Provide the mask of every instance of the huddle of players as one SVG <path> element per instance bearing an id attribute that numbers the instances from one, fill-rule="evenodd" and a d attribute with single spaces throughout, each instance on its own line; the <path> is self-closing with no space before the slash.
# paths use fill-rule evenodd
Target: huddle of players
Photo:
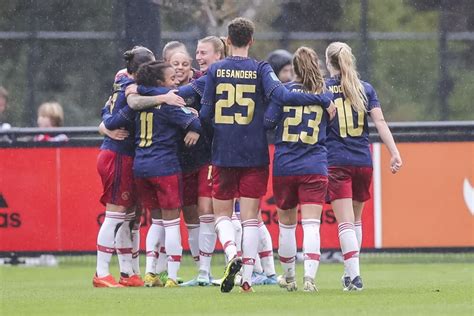
<path id="1" fill-rule="evenodd" d="M 304 234 L 303 248 L 305 259 L 304 291 L 317 291 L 315 280 L 320 254 L 319 221 L 327 193 L 332 203 L 339 225 L 339 236 L 344 257 L 344 289 L 361 290 L 363 286 L 360 277 L 358 257 L 361 235 L 356 232 L 364 201 L 368 200 L 372 168 L 368 140 L 367 113 L 371 115 L 383 140 L 392 154 L 391 167 L 394 173 L 402 166 L 400 156 L 383 117 L 375 91 L 369 84 L 359 80 L 350 47 L 343 43 L 333 43 L 326 49 L 326 61 L 332 78 L 325 82 L 321 74 L 316 53 L 307 47 L 298 48 L 293 59 L 296 81 L 283 86 L 267 63 L 248 58 L 248 51 L 253 42 L 254 23 L 238 17 L 229 24 L 227 41 L 232 55 L 208 65 L 204 75 L 178 90 L 169 91 L 175 84 L 175 72 L 167 62 L 153 60 L 151 52 L 141 46 L 126 53 L 127 72 L 116 77 L 117 92 L 103 111 L 103 123 L 108 133 L 98 159 L 98 169 L 104 185 L 104 194 L 101 200 L 107 207 L 106 217 L 98 235 L 98 262 L 93 284 L 98 287 L 138 286 L 142 284 L 133 256 L 137 252 L 134 213 L 130 211 L 135 203 L 132 184 L 134 176 L 141 205 L 152 210 L 153 224 L 147 237 L 147 273 L 144 281 L 151 285 L 160 285 L 156 272 L 156 259 L 159 249 L 166 250 L 168 278 L 164 287 L 177 286 L 177 273 L 182 255 L 179 212 L 181 206 L 182 178 L 178 147 L 184 136 L 184 147 L 193 161 L 196 153 L 206 155 L 191 177 L 198 192 L 198 214 L 202 214 L 200 224 L 198 285 L 209 284 L 210 257 L 215 243 L 214 227 L 228 260 L 221 286 L 222 293 L 232 291 L 236 274 L 242 269 L 241 292 L 252 292 L 252 274 L 258 253 L 259 225 L 258 214 L 260 198 L 266 193 L 269 158 L 266 130 L 276 128 L 273 189 L 279 214 L 280 228 L 279 256 L 284 272 L 278 283 L 290 291 L 296 290 L 295 274 L 297 205 L 301 205 Z M 239 198 L 242 229 L 242 256 L 238 253 L 232 216 L 235 198 Z M 108 263 L 115 248 L 119 258 L 121 276 L 119 284 L 108 272 Z M 187 107 L 174 106 L 186 103 L 199 111 L 199 116 Z M 125 89 L 135 81 L 139 86 L 128 87 L 128 107 Z M 208 210 L 199 206 L 201 197 Z M 201 233 L 207 233 L 208 238 L 201 238 Z M 138 97 L 134 92 L 150 97 Z"/>

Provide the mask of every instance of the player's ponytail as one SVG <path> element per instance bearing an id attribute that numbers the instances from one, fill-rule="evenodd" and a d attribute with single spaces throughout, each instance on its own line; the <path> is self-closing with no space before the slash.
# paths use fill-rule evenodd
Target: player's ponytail
<path id="1" fill-rule="evenodd" d="M 151 61 L 140 66 L 136 74 L 136 81 L 138 85 L 148 86 L 155 87 L 161 85 L 161 83 L 165 81 L 165 69 L 172 67 L 168 62 L 160 61 Z"/>
<path id="2" fill-rule="evenodd" d="M 340 42 L 332 42 L 326 50 L 326 56 L 331 65 L 335 69 L 340 71 L 341 77 L 341 85 L 342 91 L 345 97 L 351 104 L 355 111 L 366 111 L 367 98 L 364 87 L 359 79 L 359 75 L 356 69 L 356 61 L 351 49 L 347 44 Z"/>
<path id="3" fill-rule="evenodd" d="M 303 87 L 308 91 L 314 93 L 321 93 L 325 88 L 325 84 L 322 72 L 319 66 L 319 59 L 317 53 L 313 49 L 306 47 L 299 47 L 295 53 L 292 61 L 295 73 L 302 81 Z"/>
<path id="4" fill-rule="evenodd" d="M 198 43 L 211 43 L 213 47 L 215 52 L 220 54 L 220 59 L 224 59 L 227 55 L 227 46 L 225 42 L 220 38 L 216 36 L 207 36 L 206 38 L 200 39 Z"/>
<path id="5" fill-rule="evenodd" d="M 127 72 L 130 74 L 136 73 L 140 65 L 155 60 L 155 56 L 148 48 L 141 46 L 136 46 L 132 49 L 127 51 L 122 55 L 126 63 Z"/>

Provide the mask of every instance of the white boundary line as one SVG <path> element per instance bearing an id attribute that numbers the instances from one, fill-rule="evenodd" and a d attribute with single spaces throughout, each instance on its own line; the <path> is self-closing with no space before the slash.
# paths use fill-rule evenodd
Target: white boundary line
<path id="1" fill-rule="evenodd" d="M 375 248 L 379 249 L 382 248 L 382 194 L 381 171 L 381 143 L 373 143 L 373 174 L 374 204 L 374 238 Z"/>

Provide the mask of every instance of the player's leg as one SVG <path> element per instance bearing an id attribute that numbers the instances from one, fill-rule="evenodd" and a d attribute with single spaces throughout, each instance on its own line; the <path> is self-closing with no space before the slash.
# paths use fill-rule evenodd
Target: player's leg
<path id="1" fill-rule="evenodd" d="M 358 167 L 354 176 L 353 181 L 352 189 L 353 193 L 353 199 L 354 221 L 356 234 L 358 242 L 359 248 L 361 248 L 363 235 L 362 230 L 362 214 L 365 202 L 370 199 L 370 187 L 372 180 L 372 175 L 373 171 L 372 167 Z"/>
<path id="2" fill-rule="evenodd" d="M 182 256 L 182 250 L 180 228 L 180 215 L 179 210 L 182 205 L 182 179 L 181 174 L 175 174 L 173 175 L 160 177 L 156 177 L 155 184 L 156 192 L 159 203 L 162 210 L 163 224 L 165 231 L 165 247 L 168 258 L 168 278 L 164 287 L 174 287 L 178 286 L 177 279 Z"/>
<path id="3" fill-rule="evenodd" d="M 261 264 L 266 277 L 263 284 L 276 284 L 276 275 L 274 262 L 273 251 L 273 245 L 272 241 L 271 236 L 265 224 L 262 219 L 261 215 L 261 211 L 259 210 L 258 218 L 259 220 L 259 235 L 260 239 L 258 251 L 259 256 L 261 260 Z"/>
<path id="4" fill-rule="evenodd" d="M 103 184 L 103 193 L 100 200 L 106 207 L 105 217 L 98 234 L 97 241 L 97 260 L 96 273 L 93 279 L 93 285 L 96 287 L 123 287 L 110 275 L 109 266 L 112 254 L 115 250 L 115 239 L 117 231 L 124 223 L 128 206 L 123 200 L 119 193 L 121 185 L 121 179 L 117 176 L 123 167 L 120 163 L 122 155 L 116 153 L 108 150 L 102 150 L 99 154 L 97 162 L 97 168 Z"/>
<path id="5" fill-rule="evenodd" d="M 141 222 L 142 208 L 136 208 L 135 215 L 131 222 L 131 229 L 132 251 L 132 264 L 133 270 L 135 275 L 140 276 L 141 272 L 140 271 L 140 263 L 139 258 L 140 260 L 140 232 Z"/>
<path id="6" fill-rule="evenodd" d="M 146 287 L 163 286 L 163 284 L 160 279 L 156 272 L 156 267 L 157 259 L 159 255 L 160 244 L 165 242 L 159 239 L 164 238 L 164 228 L 160 209 L 151 209 L 150 212 L 151 220 L 151 224 L 147 234 L 146 241 L 146 266 L 144 282 Z"/>
<path id="7" fill-rule="evenodd" d="M 318 270 L 321 252 L 320 251 L 320 222 L 322 210 L 327 191 L 328 181 L 327 176 L 317 175 L 309 175 L 305 176 L 300 176 L 300 183 L 298 191 L 299 199 L 301 206 L 302 223 L 304 236 L 303 242 L 304 262 L 304 291 L 313 292 L 318 291 L 315 282 L 316 274 Z"/>
<path id="8" fill-rule="evenodd" d="M 188 232 L 188 242 L 190 249 L 191 254 L 199 270 L 199 218 L 197 206 L 198 200 L 198 170 L 191 172 L 189 172 L 183 175 L 183 216 Z"/>
<path id="9" fill-rule="evenodd" d="M 359 249 L 356 235 L 354 227 L 354 213 L 352 203 L 352 167 L 329 167 L 329 185 L 328 190 L 331 203 L 333 209 L 338 223 L 339 238 L 342 252 L 344 259 L 344 264 L 345 276 L 343 277 L 345 289 L 349 288 L 348 280 L 351 282 L 360 280 L 359 261 Z"/>
<path id="10" fill-rule="evenodd" d="M 281 287 L 291 291 L 297 291 L 295 263 L 297 251 L 296 236 L 297 217 L 298 191 L 297 183 L 294 181 L 295 177 L 287 176 L 273 176 L 273 188 L 274 196 L 277 207 L 279 222 L 279 246 L 278 253 L 280 262 L 283 269 L 283 275 L 278 277 L 278 282 Z"/>
<path id="11" fill-rule="evenodd" d="M 361 249 L 363 233 L 362 224 L 362 213 L 365 203 L 366 202 L 353 201 L 354 219 L 354 223 L 356 235 L 358 243 L 359 249 Z"/>
<path id="12" fill-rule="evenodd" d="M 199 254 L 200 268 L 199 266 L 198 284 L 203 286 L 208 285 L 210 281 L 209 278 L 211 270 L 211 261 L 215 246 L 217 237 L 214 226 L 215 222 L 212 205 L 212 198 L 207 196 L 198 196 L 198 209 L 200 225 L 199 236 Z M 212 189 L 210 193 L 212 194 Z"/>
<path id="13" fill-rule="evenodd" d="M 258 223 L 258 214 L 260 202 L 260 198 L 266 193 L 268 178 L 268 167 L 262 167 L 258 168 L 242 168 L 239 181 L 239 190 L 241 214 L 241 220 L 243 229 L 242 248 L 243 257 L 242 262 L 243 266 L 241 291 L 246 292 L 251 292 L 253 267 L 255 259 L 258 254 L 258 242 L 259 238 Z"/>

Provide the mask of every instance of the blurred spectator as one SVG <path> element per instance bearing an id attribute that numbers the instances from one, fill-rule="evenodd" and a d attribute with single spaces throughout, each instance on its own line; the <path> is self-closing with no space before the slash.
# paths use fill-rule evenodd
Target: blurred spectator
<path id="1" fill-rule="evenodd" d="M 292 64 L 292 59 L 293 57 L 291 53 L 287 51 L 282 49 L 278 49 L 273 51 L 268 55 L 267 60 L 270 65 L 275 73 L 282 83 L 285 83 L 294 80 L 294 72 Z"/>
<path id="2" fill-rule="evenodd" d="M 50 128 L 59 127 L 63 126 L 64 120 L 64 115 L 62 107 L 59 103 L 55 102 L 47 102 L 40 105 L 38 109 L 38 116 L 37 121 L 38 127 L 43 128 Z M 41 134 L 34 137 L 34 141 L 46 141 L 55 142 L 68 141 L 68 137 L 64 134 L 53 136 L 46 134 Z"/>
<path id="3" fill-rule="evenodd" d="M 2 86 L 0 86 L 0 129 L 7 129 L 11 128 L 11 124 L 6 123 L 6 117 L 5 112 L 7 108 L 8 102 L 8 91 Z"/>

